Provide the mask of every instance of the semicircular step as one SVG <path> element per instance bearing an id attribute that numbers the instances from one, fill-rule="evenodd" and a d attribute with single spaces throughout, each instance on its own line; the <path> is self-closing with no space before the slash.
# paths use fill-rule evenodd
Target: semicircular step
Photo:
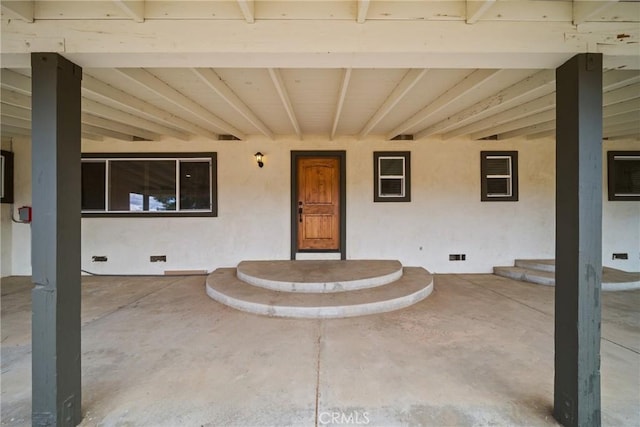
<path id="1" fill-rule="evenodd" d="M 275 317 L 304 318 L 341 318 L 389 312 L 410 306 L 428 297 L 433 292 L 433 276 L 425 269 L 418 267 L 405 267 L 402 277 L 395 282 L 373 288 L 345 292 L 323 293 L 280 292 L 251 285 L 238 279 L 235 268 L 225 268 L 217 269 L 206 278 L 206 292 L 213 299 L 223 304 L 246 312 Z"/>
<path id="2" fill-rule="evenodd" d="M 282 292 L 320 293 L 343 292 L 382 286 L 396 281 L 402 277 L 403 271 L 402 264 L 397 260 L 315 260 L 287 261 L 242 261 L 237 267 L 237 276 L 240 280 L 255 286 Z"/>

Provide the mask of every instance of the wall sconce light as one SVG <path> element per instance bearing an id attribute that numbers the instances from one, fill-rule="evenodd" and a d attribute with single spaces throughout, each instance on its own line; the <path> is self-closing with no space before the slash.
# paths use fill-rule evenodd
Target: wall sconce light
<path id="1" fill-rule="evenodd" d="M 263 159 L 263 155 L 261 152 L 258 152 L 254 155 L 255 157 L 258 165 L 261 169 L 264 165 Z"/>

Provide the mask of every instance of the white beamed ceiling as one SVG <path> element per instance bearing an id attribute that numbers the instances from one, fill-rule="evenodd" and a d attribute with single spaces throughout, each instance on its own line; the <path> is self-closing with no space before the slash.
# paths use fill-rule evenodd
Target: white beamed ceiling
<path id="1" fill-rule="evenodd" d="M 640 139 L 640 1 L 503 0 L 433 1 L 250 0 L 2 1 L 1 128 L 3 138 L 30 134 L 30 53 L 42 51 L 57 52 L 83 67 L 83 135 L 88 138 L 147 139 L 209 137 L 230 133 L 242 140 L 254 135 L 275 138 L 294 135 L 330 137 L 335 126 L 335 138 L 346 136 L 391 138 L 399 133 L 448 139 L 457 136 L 505 139 L 517 136 L 537 138 L 554 134 L 553 70 L 576 53 L 599 52 L 604 54 L 604 137 Z"/>

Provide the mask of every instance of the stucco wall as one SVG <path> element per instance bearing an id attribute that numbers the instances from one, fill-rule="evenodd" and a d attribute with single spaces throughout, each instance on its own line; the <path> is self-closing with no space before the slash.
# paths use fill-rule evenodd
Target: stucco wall
<path id="1" fill-rule="evenodd" d="M 197 269 L 211 270 L 223 266 L 233 266 L 243 259 L 290 259 L 290 150 L 347 150 L 347 255 L 349 259 L 380 258 L 398 259 L 406 265 L 423 266 L 433 272 L 490 272 L 494 265 L 511 265 L 515 258 L 550 258 L 554 257 L 555 213 L 555 148 L 552 140 L 472 141 L 465 139 L 443 141 L 435 139 L 411 142 L 348 138 L 332 141 L 320 138 L 270 140 L 257 137 L 244 141 L 212 141 L 208 140 L 144 142 L 84 141 L 84 152 L 127 151 L 214 151 L 218 153 L 218 192 L 219 214 L 218 218 L 84 218 L 82 222 L 82 267 L 96 273 L 141 274 L 162 274 L 164 270 Z M 640 271 L 640 202 L 607 202 L 603 193 L 603 264 L 627 270 Z M 412 203 L 373 203 L 373 150 L 410 150 L 412 154 Z M 480 150 L 519 150 L 519 202 L 480 202 Z M 28 140 L 14 146 L 16 156 L 16 201 L 17 205 L 30 203 L 30 152 Z M 12 275 L 30 274 L 30 239 L 28 226 L 13 224 Z M 638 149 L 638 142 L 605 142 L 604 150 Z M 265 153 L 265 167 L 258 169 L 253 156 L 256 151 Z M 467 261 L 452 262 L 447 259 L 450 253 L 466 253 Z M 149 263 L 149 255 L 167 255 L 167 263 Z M 624 261 L 611 259 L 612 252 L 628 252 L 630 260 Z M 108 263 L 91 263 L 92 255 L 107 255 Z"/>

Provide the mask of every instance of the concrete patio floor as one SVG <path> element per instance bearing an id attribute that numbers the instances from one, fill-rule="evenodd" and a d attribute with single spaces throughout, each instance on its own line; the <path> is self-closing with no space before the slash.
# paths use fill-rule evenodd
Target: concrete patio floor
<path id="1" fill-rule="evenodd" d="M 523 283 L 491 275 L 437 275 L 432 296 L 414 306 L 395 312 L 347 319 L 305 320 L 270 318 L 248 314 L 220 305 L 205 295 L 204 277 L 83 277 L 82 321 L 83 426 L 306 426 L 352 424 L 375 426 L 418 425 L 433 426 L 497 425 L 556 426 L 551 413 L 553 398 L 553 288 Z M 640 290 L 603 294 L 602 355 L 602 422 L 610 426 L 640 426 Z M 31 408 L 30 277 L 2 278 L 1 421 L 3 426 L 29 425 Z"/>

